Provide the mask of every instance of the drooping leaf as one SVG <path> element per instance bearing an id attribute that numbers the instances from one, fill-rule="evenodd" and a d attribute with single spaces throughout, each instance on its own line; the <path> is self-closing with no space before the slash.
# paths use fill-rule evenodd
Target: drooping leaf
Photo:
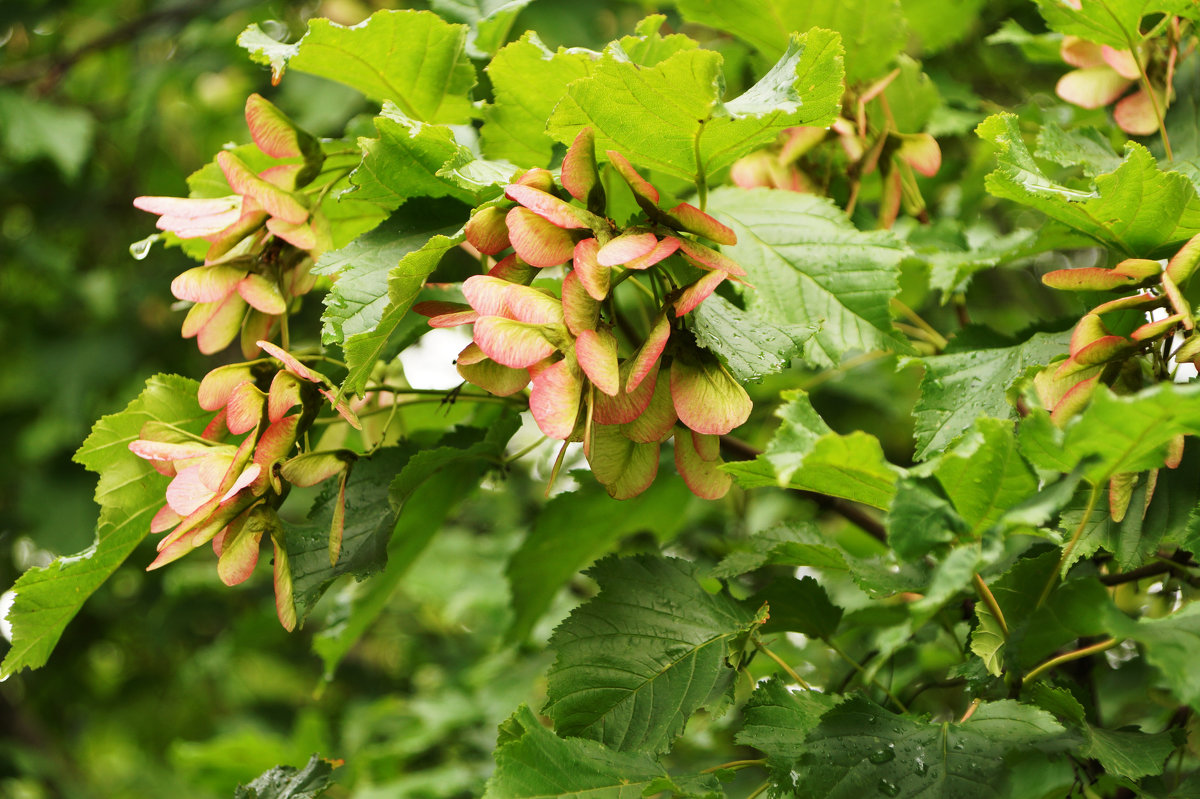
<path id="1" fill-rule="evenodd" d="M 848 80 L 855 81 L 878 77 L 885 72 L 891 60 L 903 48 L 906 33 L 900 3 L 895 0 L 746 0 L 679 0 L 679 9 L 686 19 L 731 33 L 749 43 L 769 57 L 774 57 L 788 46 L 788 32 L 807 30 L 814 26 L 838 31 L 845 45 Z"/>
<path id="2" fill-rule="evenodd" d="M 696 580 L 696 566 L 682 560 L 641 556 L 621 559 L 608 557 L 587 572 L 600 583 L 600 594 L 576 610 L 556 631 L 550 646 L 559 653 L 548 675 L 546 714 L 555 720 L 558 733 L 595 739 L 618 751 L 665 751 L 681 732 L 691 713 L 721 697 L 735 674 L 727 662 L 733 640 L 759 624 L 752 609 L 723 594 L 708 594 Z"/>
<path id="3" fill-rule="evenodd" d="M 500 419 L 485 431 L 479 428 L 457 428 L 421 451 L 405 448 L 410 456 L 388 487 L 388 501 L 397 513 L 387 550 L 387 562 L 383 572 L 357 585 L 347 604 L 328 626 L 314 637 L 313 648 L 323 661 L 326 680 L 331 680 L 339 663 L 379 615 L 413 563 L 435 536 L 448 514 L 477 488 L 484 475 L 495 466 L 515 428 L 516 418 L 511 414 Z"/>
<path id="4" fill-rule="evenodd" d="M 390 300 L 387 283 L 390 272 L 403 258 L 420 249 L 434 236 L 451 237 L 462 227 L 468 210 L 453 201 L 426 201 L 418 208 L 403 208 L 374 230 L 359 237 L 345 247 L 322 254 L 312 272 L 338 278 L 324 298 L 325 307 L 322 333 L 325 343 L 340 343 L 351 337 L 375 330 Z"/>
<path id="5" fill-rule="evenodd" d="M 165 489 L 170 480 L 158 474 L 149 463 L 131 452 L 128 445 L 141 437 L 142 426 L 152 422 L 173 426 L 197 435 L 212 416 L 199 407 L 196 400 L 197 382 L 173 375 L 159 375 L 149 379 L 143 392 L 121 412 L 101 418 L 76 454 L 74 460 L 100 475 L 95 498 L 101 509 L 94 543 L 86 550 L 73 556 L 58 558 L 45 567 L 34 567 L 21 576 L 13 587 L 16 597 L 6 616 L 12 627 L 11 647 L 0 665 L 0 678 L 6 678 L 25 668 L 35 669 L 45 664 L 64 630 L 86 600 L 129 557 L 149 532 L 152 517 L 165 503 Z"/>
<path id="6" fill-rule="evenodd" d="M 669 789 L 677 796 L 713 799 L 723 795 L 714 777 L 709 775 L 682 780 L 673 779 L 653 757 L 645 753 L 614 751 L 591 740 L 559 737 L 540 723 L 527 706 L 522 706 L 501 728 L 500 742 L 495 754 L 497 768 L 487 785 L 483 799 L 584 799 L 637 799 Z"/>
<path id="7" fill-rule="evenodd" d="M 781 371 L 789 366 L 792 359 L 801 353 L 804 345 L 816 332 L 816 327 L 791 324 L 777 326 L 766 321 L 753 312 L 744 311 L 718 295 L 712 295 L 686 318 L 698 344 L 716 355 L 738 382 L 751 382 Z"/>
<path id="8" fill-rule="evenodd" d="M 1009 772 L 1005 759 L 1011 752 L 1034 751 L 1063 736 L 1066 730 L 1046 711 L 1010 700 L 983 703 L 967 722 L 928 723 L 893 714 L 862 697 L 852 697 L 825 714 L 806 740 L 805 751 L 797 761 L 794 785 L 786 786 L 805 799 L 845 799 L 879 795 L 911 797 L 915 799 L 968 796 L 986 799 L 1002 797 Z"/>
<path id="9" fill-rule="evenodd" d="M 234 794 L 234 799 L 316 799 L 334 782 L 333 771 L 341 765 L 341 761 L 332 761 L 313 754 L 308 763 L 302 768 L 281 765 L 268 770 L 247 785 L 239 785 Z"/>
<path id="10" fill-rule="evenodd" d="M 464 235 L 460 232 L 452 236 L 434 235 L 421 247 L 405 255 L 389 270 L 387 278 L 387 304 L 383 307 L 378 324 L 373 329 L 350 336 L 345 341 L 343 349 L 349 371 L 343 383 L 343 390 L 349 393 L 361 394 L 374 365 L 415 300 L 426 280 L 447 252 L 462 243 Z"/>
<path id="11" fill-rule="evenodd" d="M 1131 142 L 1126 144 L 1124 161 L 1114 171 L 1096 176 L 1094 189 L 1073 189 L 1058 184 L 1042 171 L 1024 142 L 1016 116 L 1009 114 L 996 114 L 981 123 L 976 132 L 997 147 L 998 168 L 986 177 L 987 190 L 994 195 L 1032 207 L 1103 246 L 1111 248 L 1129 257 L 1155 257 L 1160 252 L 1169 253 L 1200 231 L 1200 198 L 1190 181 L 1181 173 L 1160 171 L 1152 154 L 1141 145 Z"/>
<path id="12" fill-rule="evenodd" d="M 1021 344 L 1009 347 L 974 349 L 964 352 L 924 358 L 926 372 L 921 384 L 921 397 L 915 408 L 917 456 L 921 460 L 945 448 L 982 416 L 1006 419 L 1015 417 L 1016 411 L 1005 395 L 1011 384 L 1030 367 L 1047 363 L 1068 349 L 1070 332 L 1055 334 L 1037 333 Z"/>
<path id="13" fill-rule="evenodd" d="M 376 102 L 393 102 L 408 118 L 428 122 L 462 123 L 474 116 L 468 95 L 476 81 L 476 74 L 465 52 L 467 26 L 447 23 L 432 12 L 411 10 L 383 10 L 375 13 L 364 23 L 349 28 L 319 17 L 311 20 L 306 34 L 295 46 L 294 52 L 261 49 L 261 42 L 256 42 L 260 56 L 270 56 L 272 65 L 286 63 L 287 68 L 316 75 L 348 85 Z"/>
<path id="14" fill-rule="evenodd" d="M 775 327 L 818 326 L 816 334 L 805 343 L 803 357 L 816 366 L 830 366 L 841 362 L 850 352 L 883 349 L 906 350 L 906 345 L 892 329 L 888 303 L 898 290 L 899 264 L 905 253 L 904 246 L 888 232 L 858 232 L 837 206 L 825 198 L 789 192 L 760 189 L 751 191 L 723 188 L 710 195 L 708 210 L 730 225 L 738 235 L 738 244 L 723 251 L 748 271 L 747 281 L 757 288 L 747 296 L 747 309 Z"/>
<path id="15" fill-rule="evenodd" d="M 775 486 L 808 490 L 849 499 L 880 508 L 887 508 L 895 492 L 895 483 L 902 472 L 886 461 L 878 440 L 866 433 L 856 432 L 846 435 L 835 434 L 812 408 L 805 393 L 796 389 L 781 396 L 788 403 L 775 412 L 783 421 L 763 453 L 754 460 L 730 463 L 726 467 L 744 487 Z"/>
<path id="16" fill-rule="evenodd" d="M 735 100 L 722 102 L 721 56 L 710 50 L 682 49 L 653 67 L 640 67 L 609 52 L 595 65 L 591 76 L 572 83 L 552 114 L 546 131 L 558 141 L 568 145 L 585 126 L 594 129 L 597 153 L 613 149 L 636 164 L 696 183 L 773 138 L 790 125 L 829 125 L 837 109 L 842 89 L 841 49 L 837 35 L 828 31 L 816 30 L 792 38 L 782 58 L 760 82 Z M 669 105 L 661 102 L 662 95 L 673 98 Z"/>

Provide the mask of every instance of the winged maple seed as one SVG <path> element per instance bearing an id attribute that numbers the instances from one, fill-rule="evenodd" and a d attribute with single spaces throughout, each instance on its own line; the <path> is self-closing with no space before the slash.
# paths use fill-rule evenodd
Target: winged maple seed
<path id="1" fill-rule="evenodd" d="M 221 151 L 216 160 L 233 194 L 217 198 L 137 197 L 134 207 L 160 215 L 156 226 L 183 239 L 204 239 L 210 242 L 203 265 L 185 271 L 172 282 L 172 293 L 179 299 L 193 303 L 182 326 L 184 338 L 196 337 L 199 350 L 207 355 L 226 349 L 240 333 L 243 356 L 250 359 L 257 352 L 256 341 L 269 336 L 294 299 L 310 291 L 316 280 L 308 273 L 316 257 L 330 246 L 328 223 L 320 212 L 311 212 L 303 189 L 319 172 L 324 157 L 316 140 L 301 130 L 268 101 L 254 93 L 247 99 L 245 117 L 258 154 L 275 162 L 256 174 L 234 151 Z"/>
<path id="2" fill-rule="evenodd" d="M 283 529 L 275 512 L 291 486 L 307 487 L 337 477 L 338 490 L 329 537 L 330 564 L 338 561 L 344 527 L 346 481 L 356 456 L 349 450 L 294 452 L 325 399 L 330 400 L 348 424 L 359 426 L 353 412 L 333 395 L 329 380 L 274 344 L 260 340 L 257 345 L 283 365 L 278 371 L 263 361 L 226 365 L 212 370 L 199 385 L 198 398 L 201 409 L 218 412 L 199 436 L 159 422 L 148 423 L 128 448 L 151 463 L 157 471 L 172 478 L 166 492 L 166 503 L 151 521 L 151 532 L 165 534 L 158 544 L 159 555 L 147 569 L 158 569 L 210 541 L 218 558 L 218 575 L 229 586 L 247 579 L 256 567 L 261 539 L 267 534 L 273 544 L 277 611 L 282 625 L 291 630 L 296 622 Z"/>
<path id="3" fill-rule="evenodd" d="M 1043 369 L 1034 377 L 1034 386 L 1042 406 L 1051 411 L 1051 419 L 1061 428 L 1084 407 L 1102 384 L 1118 394 L 1132 394 L 1143 388 L 1148 356 L 1158 379 L 1170 379 L 1166 371 L 1170 362 L 1200 364 L 1200 336 L 1196 332 L 1192 308 L 1180 289 L 1200 265 L 1200 234 L 1185 243 L 1164 266 L 1160 261 L 1137 258 L 1125 259 L 1111 268 L 1090 267 L 1056 270 L 1046 273 L 1041 280 L 1049 287 L 1072 291 L 1122 291 L 1131 293 L 1099 304 L 1077 322 L 1070 341 L 1068 358 Z M 1110 513 L 1117 522 L 1125 516 L 1136 481 L 1136 475 L 1116 475 L 1110 483 Z M 1143 313 L 1150 319 L 1124 336 L 1111 332 L 1104 318 L 1131 311 Z M 1165 465 L 1176 469 L 1183 456 L 1184 436 L 1180 435 L 1171 443 Z M 1151 499 L 1156 471 L 1150 473 L 1146 503 Z"/>
<path id="4" fill-rule="evenodd" d="M 629 189 L 643 214 L 622 229 L 604 215 L 606 204 L 591 128 L 582 130 L 569 149 L 561 167 L 561 193 L 552 173 L 543 169 L 528 170 L 506 187 L 504 199 L 478 209 L 465 228 L 467 241 L 484 255 L 503 256 L 486 274 L 468 277 L 462 288 L 467 304 L 432 302 L 414 306 L 437 327 L 473 324 L 473 342 L 458 355 L 457 368 L 462 378 L 497 395 L 511 395 L 530 387 L 529 407 L 543 434 L 564 441 L 581 441 L 595 476 L 615 498 L 631 498 L 645 490 L 656 477 L 661 443 L 674 437 L 676 465 L 691 490 L 704 498 L 720 498 L 732 482 L 720 468 L 719 437 L 746 421 L 752 408 L 750 398 L 713 355 L 696 347 L 680 326 L 680 318 L 693 310 L 725 280 L 739 281 L 746 273 L 737 263 L 699 239 L 719 244 L 736 244 L 735 232 L 688 202 L 662 209 L 660 193 L 619 152 L 607 151 L 608 162 Z M 646 325 L 639 329 L 624 297 L 618 302 L 614 291 L 628 280 L 653 300 Z M 558 292 L 533 283 L 543 269 L 567 266 Z"/>

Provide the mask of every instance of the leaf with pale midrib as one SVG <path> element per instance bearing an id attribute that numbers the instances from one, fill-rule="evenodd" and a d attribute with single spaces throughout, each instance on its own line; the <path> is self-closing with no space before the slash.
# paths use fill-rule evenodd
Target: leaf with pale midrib
<path id="1" fill-rule="evenodd" d="M 548 675 L 546 714 L 554 719 L 560 734 L 592 738 L 620 751 L 665 751 L 681 732 L 689 716 L 724 693 L 736 672 L 726 663 L 731 641 L 756 625 L 754 611 L 725 594 L 708 594 L 697 581 L 697 566 L 686 561 L 650 556 L 604 559 L 587 572 L 600 584 L 600 594 L 580 607 L 556 630 L 550 644 L 558 656 Z"/>

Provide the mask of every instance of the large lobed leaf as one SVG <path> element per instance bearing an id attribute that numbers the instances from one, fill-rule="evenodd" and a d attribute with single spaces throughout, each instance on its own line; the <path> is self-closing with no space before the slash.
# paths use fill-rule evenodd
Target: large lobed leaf
<path id="1" fill-rule="evenodd" d="M 791 38 L 787 50 L 766 76 L 738 98 L 723 103 L 722 56 L 711 50 L 681 49 L 654 66 L 639 66 L 617 51 L 610 51 L 594 66 L 591 76 L 573 82 L 554 110 L 546 130 L 556 140 L 568 145 L 585 126 L 594 129 L 598 153 L 614 148 L 633 163 L 698 184 L 718 170 L 772 139 L 785 128 L 798 125 L 829 125 L 839 110 L 843 75 L 840 39 L 830 31 L 816 29 Z"/>
<path id="2" fill-rule="evenodd" d="M 101 476 L 94 496 L 101 509 L 94 543 L 88 550 L 69 557 L 60 557 L 47 566 L 31 569 L 19 578 L 13 588 L 16 598 L 6 617 L 12 628 L 12 645 L 0 666 L 0 680 L 27 668 L 37 668 L 44 665 L 66 627 L 92 593 L 124 562 L 148 533 L 151 519 L 165 501 L 164 495 L 169 479 L 156 473 L 149 463 L 133 454 L 127 445 L 140 437 L 141 428 L 148 422 L 166 423 L 197 434 L 212 415 L 199 408 L 196 400 L 197 382 L 175 375 L 158 375 L 148 380 L 144 391 L 121 412 L 100 419 L 75 456 L 75 460 Z"/>
<path id="3" fill-rule="evenodd" d="M 1195 5 L 1189 0 L 1080 0 L 1076 5 L 1056 0 L 1037 0 L 1038 7 L 1048 26 L 1058 32 L 1072 35 L 1121 50 L 1128 50 L 1142 41 L 1141 18 L 1151 14 L 1195 14 Z"/>
<path id="4" fill-rule="evenodd" d="M 646 556 L 621 559 L 610 556 L 587 572 L 600 584 L 600 594 L 574 611 L 555 633 L 550 643 L 558 656 L 548 675 L 546 714 L 553 719 L 560 734 L 592 738 L 620 751 L 664 751 L 670 747 L 692 713 L 722 696 L 736 674 L 728 662 L 732 642 L 761 623 L 752 609 L 723 594 L 708 594 L 697 581 L 697 566 L 683 560 Z"/>
<path id="5" fill-rule="evenodd" d="M 906 350 L 906 345 L 893 330 L 888 303 L 898 290 L 899 264 L 906 252 L 904 245 L 888 232 L 859 232 L 831 200 L 811 195 L 765 189 L 746 191 L 726 187 L 711 194 L 708 208 L 736 231 L 739 243 L 723 250 L 747 270 L 747 281 L 757 288 L 747 296 L 748 309 L 772 325 L 790 330 L 790 326 L 819 326 L 818 332 L 805 342 L 802 356 L 815 366 L 833 366 L 853 352 L 881 349 Z"/>

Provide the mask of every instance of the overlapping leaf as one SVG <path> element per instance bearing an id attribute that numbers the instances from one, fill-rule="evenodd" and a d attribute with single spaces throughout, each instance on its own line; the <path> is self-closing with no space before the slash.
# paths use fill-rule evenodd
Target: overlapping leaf
<path id="1" fill-rule="evenodd" d="M 755 381 L 783 370 L 803 351 L 804 344 L 816 333 L 817 327 L 789 324 L 778 326 L 764 320 L 754 313 L 741 309 L 714 293 L 686 318 L 698 344 L 717 355 L 733 377 L 741 382 Z"/>
<path id="2" fill-rule="evenodd" d="M 678 51 L 654 66 L 642 67 L 609 51 L 594 67 L 591 76 L 572 83 L 551 117 L 546 131 L 556 140 L 568 145 L 583 128 L 592 127 L 599 153 L 614 148 L 633 163 L 698 184 L 718 170 L 774 138 L 781 130 L 794 125 L 828 125 L 837 113 L 842 90 L 841 46 L 837 34 L 818 29 L 791 38 L 786 52 L 765 77 L 738 98 L 723 103 L 722 57 L 711 50 L 687 49 Z"/>
<path id="3" fill-rule="evenodd" d="M 725 467 L 743 486 L 752 487 L 769 485 L 807 490 L 845 498 L 880 508 L 887 508 L 895 494 L 895 483 L 902 472 L 886 461 L 878 440 L 866 433 L 856 432 L 846 435 L 835 434 L 812 408 L 805 393 L 797 390 L 782 395 L 788 402 L 776 412 L 783 421 L 762 455 L 752 461 L 734 462 Z"/>
<path id="4" fill-rule="evenodd" d="M 1059 184 L 1044 173 L 1025 144 L 1016 115 L 1006 113 L 994 115 L 980 124 L 977 133 L 997 147 L 998 168 L 986 177 L 986 187 L 993 195 L 1029 206 L 1104 246 L 1130 257 L 1158 257 L 1159 253 L 1169 254 L 1185 241 L 1200 232 L 1200 198 L 1191 182 L 1181 173 L 1161 171 L 1150 151 L 1132 141 L 1126 144 L 1124 161 L 1114 171 L 1096 176 L 1094 189 L 1074 189 Z"/>

